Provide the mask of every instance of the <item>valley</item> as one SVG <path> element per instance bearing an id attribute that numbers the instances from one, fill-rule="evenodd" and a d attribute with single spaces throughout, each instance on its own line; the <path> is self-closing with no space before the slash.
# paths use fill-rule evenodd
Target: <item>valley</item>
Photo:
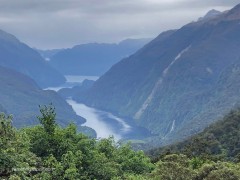
<path id="1" fill-rule="evenodd" d="M 239 78 L 237 77 L 240 57 L 240 36 L 239 15 L 240 7 L 239 5 L 230 10 L 222 13 L 217 13 L 211 18 L 207 17 L 197 21 L 189 23 L 176 30 L 163 32 L 156 38 L 132 55 L 115 64 L 112 68 L 99 78 L 89 90 L 84 93 L 73 96 L 73 99 L 92 107 L 106 111 L 113 112 L 119 116 L 133 119 L 137 125 L 146 128 L 153 134 L 158 134 L 158 138 L 154 137 L 150 142 L 153 146 L 163 146 L 183 140 L 201 131 L 212 123 L 221 118 L 232 109 L 238 107 L 240 100 L 233 87 L 239 90 Z"/>
<path id="2" fill-rule="evenodd" d="M 115 135 L 117 140 L 139 140 L 147 143 L 148 147 L 168 145 L 187 138 L 201 131 L 212 123 L 221 118 L 233 108 L 238 106 L 240 99 L 236 94 L 239 84 L 237 76 L 239 72 L 239 36 L 240 28 L 238 22 L 239 18 L 239 5 L 228 11 L 222 12 L 211 10 L 205 16 L 178 29 L 162 32 L 154 39 L 146 38 L 122 40 L 118 43 L 93 43 L 77 45 L 71 48 L 63 48 L 48 50 L 32 49 L 7 32 L 0 31 L 0 47 L 3 54 L 0 65 L 26 75 L 33 79 L 36 83 L 36 90 L 40 92 L 40 88 L 44 88 L 45 97 L 33 99 L 29 103 L 40 105 L 45 98 L 56 104 L 57 110 L 59 102 L 52 99 L 51 93 L 62 101 L 71 111 L 77 117 L 74 121 L 84 114 L 80 124 L 94 129 L 97 133 L 97 137 L 106 137 L 110 135 Z M 3 110 L 8 111 L 9 94 L 5 95 L 1 105 Z M 20 54 L 16 66 L 11 66 L 16 58 L 15 54 Z M 34 114 L 30 110 L 22 114 Z M 28 63 L 30 57 L 37 59 Z M 30 108 L 36 112 L 37 105 Z M 59 114 L 63 115 L 64 110 L 58 110 Z M 15 47 L 20 47 L 15 51 L 11 50 Z M 3 58 L 8 56 L 8 62 Z M 39 69 L 45 70 L 40 74 Z M 33 70 L 38 66 L 37 71 Z M 101 71 L 95 71 L 94 68 Z"/>
<path id="3" fill-rule="evenodd" d="M 99 111 L 95 109 L 85 106 L 87 105 L 76 103 L 75 101 L 71 100 L 67 100 L 68 103 L 72 106 L 76 113 L 86 119 L 86 123 L 82 125 L 85 125 L 95 130 L 97 134 L 97 138 L 107 138 L 111 136 L 113 136 L 116 141 L 120 140 L 122 138 L 122 134 L 125 133 L 126 133 L 131 130 L 131 127 L 122 120 L 119 123 L 117 120 L 115 116 L 112 115 L 113 117 L 109 123 L 106 122 L 106 118 L 105 117 L 105 122 L 102 118 L 102 116 L 107 116 L 111 115 L 111 114 L 104 112 Z M 116 121 L 118 122 L 114 123 L 114 121 Z M 110 124 L 114 124 L 115 125 L 112 125 Z"/>
<path id="4" fill-rule="evenodd" d="M 70 1 L 34 1 L 30 2 L 26 0 L 13 2 L 2 0 L 0 10 L 0 36 L 0 179 L 13 180 L 27 179 L 90 180 L 169 180 L 240 180 L 240 174 L 240 4 L 234 0 L 224 1 L 213 0 L 204 2 L 196 1 L 190 3 L 186 0 L 158 1 L 118 1 L 108 0 L 100 3 L 96 0 Z"/>
<path id="5" fill-rule="evenodd" d="M 113 136 L 116 141 L 123 140 L 137 139 L 145 137 L 150 137 L 151 133 L 147 129 L 137 126 L 133 121 L 129 119 L 125 120 L 116 116 L 109 112 L 107 112 L 90 107 L 89 107 L 84 104 L 78 103 L 70 98 L 73 97 L 69 96 L 64 98 L 66 98 L 66 102 L 72 107 L 76 114 L 87 120 L 82 126 L 86 126 L 91 128 L 96 131 L 97 138 L 107 138 Z M 70 89 L 76 87 L 76 86 L 81 87 L 82 83 L 86 80 L 96 80 L 99 78 L 96 76 L 64 76 L 67 80 L 65 84 L 57 87 L 50 87 L 45 90 L 52 90 L 57 92 L 61 92 L 61 90 L 66 89 Z"/>

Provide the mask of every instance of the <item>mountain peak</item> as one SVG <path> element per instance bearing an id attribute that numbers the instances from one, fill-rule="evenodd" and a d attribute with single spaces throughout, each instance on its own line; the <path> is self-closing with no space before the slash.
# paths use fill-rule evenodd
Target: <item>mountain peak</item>
<path id="1" fill-rule="evenodd" d="M 226 15 L 226 18 L 229 20 L 240 19 L 240 4 L 237 5 L 229 11 L 228 12 Z"/>
<path id="2" fill-rule="evenodd" d="M 209 11 L 208 11 L 204 17 L 200 17 L 198 20 L 198 21 L 207 20 L 214 18 L 222 13 L 223 12 L 221 12 L 217 10 L 213 9 Z"/>

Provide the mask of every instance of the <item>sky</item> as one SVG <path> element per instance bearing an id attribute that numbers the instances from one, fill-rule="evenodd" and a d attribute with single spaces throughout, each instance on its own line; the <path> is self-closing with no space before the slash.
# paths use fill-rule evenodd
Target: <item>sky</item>
<path id="1" fill-rule="evenodd" d="M 32 47 L 43 49 L 68 48 L 75 45 L 93 42 L 106 43 L 116 43 L 124 39 L 131 38 L 153 38 L 162 32 L 171 29 L 175 29 L 179 28 L 185 24 L 198 19 L 212 9 L 216 9 L 222 11 L 229 9 L 239 3 L 239 0 L 0 0 L 0 29 L 12 34 L 25 43 Z"/>

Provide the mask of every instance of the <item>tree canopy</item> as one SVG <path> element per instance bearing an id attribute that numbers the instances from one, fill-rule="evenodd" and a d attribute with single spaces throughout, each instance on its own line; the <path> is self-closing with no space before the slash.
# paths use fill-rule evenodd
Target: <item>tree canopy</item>
<path id="1" fill-rule="evenodd" d="M 240 163 L 237 161 L 232 162 L 231 159 L 213 158 L 215 155 L 211 149 L 206 157 L 206 150 L 200 146 L 204 144 L 199 142 L 192 147 L 187 151 L 178 151 L 161 154 L 156 158 L 151 161 L 149 157 L 145 155 L 143 151 L 132 151 L 130 144 L 120 144 L 115 142 L 113 136 L 106 139 L 93 139 L 77 132 L 77 128 L 75 124 L 69 124 L 66 128 L 62 128 L 55 123 L 55 108 L 51 105 L 49 106 L 41 106 L 40 109 L 41 114 L 38 118 L 41 125 L 19 129 L 15 129 L 12 125 L 12 117 L 4 114 L 0 114 L 0 179 L 20 180 L 21 179 L 48 179 L 71 180 L 80 179 L 84 180 L 91 179 L 96 179 L 107 180 L 111 179 L 118 180 L 126 179 L 135 180 L 154 180 L 159 179 L 168 180 L 199 180 L 203 179 L 210 180 L 226 180 L 224 179 L 236 180 L 240 179 Z M 227 119 L 236 120 L 239 114 L 235 112 L 234 115 L 230 114 Z M 192 153 L 185 153 L 191 151 Z"/>

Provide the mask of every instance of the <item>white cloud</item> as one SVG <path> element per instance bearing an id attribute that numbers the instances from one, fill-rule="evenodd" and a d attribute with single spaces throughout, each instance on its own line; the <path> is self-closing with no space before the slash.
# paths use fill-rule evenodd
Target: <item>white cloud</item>
<path id="1" fill-rule="evenodd" d="M 237 0 L 210 0 L 206 1 L 196 0 L 43 0 L 39 1 L 35 0 L 0 0 L 0 28 L 9 32 L 15 35 L 21 40 L 32 46 L 45 49 L 50 48 L 70 47 L 76 44 L 91 42 L 115 42 L 130 37 L 152 37 L 156 36 L 161 32 L 168 29 L 177 28 L 203 15 L 209 10 L 213 8 L 218 8 L 222 10 L 228 9 L 238 3 Z"/>

